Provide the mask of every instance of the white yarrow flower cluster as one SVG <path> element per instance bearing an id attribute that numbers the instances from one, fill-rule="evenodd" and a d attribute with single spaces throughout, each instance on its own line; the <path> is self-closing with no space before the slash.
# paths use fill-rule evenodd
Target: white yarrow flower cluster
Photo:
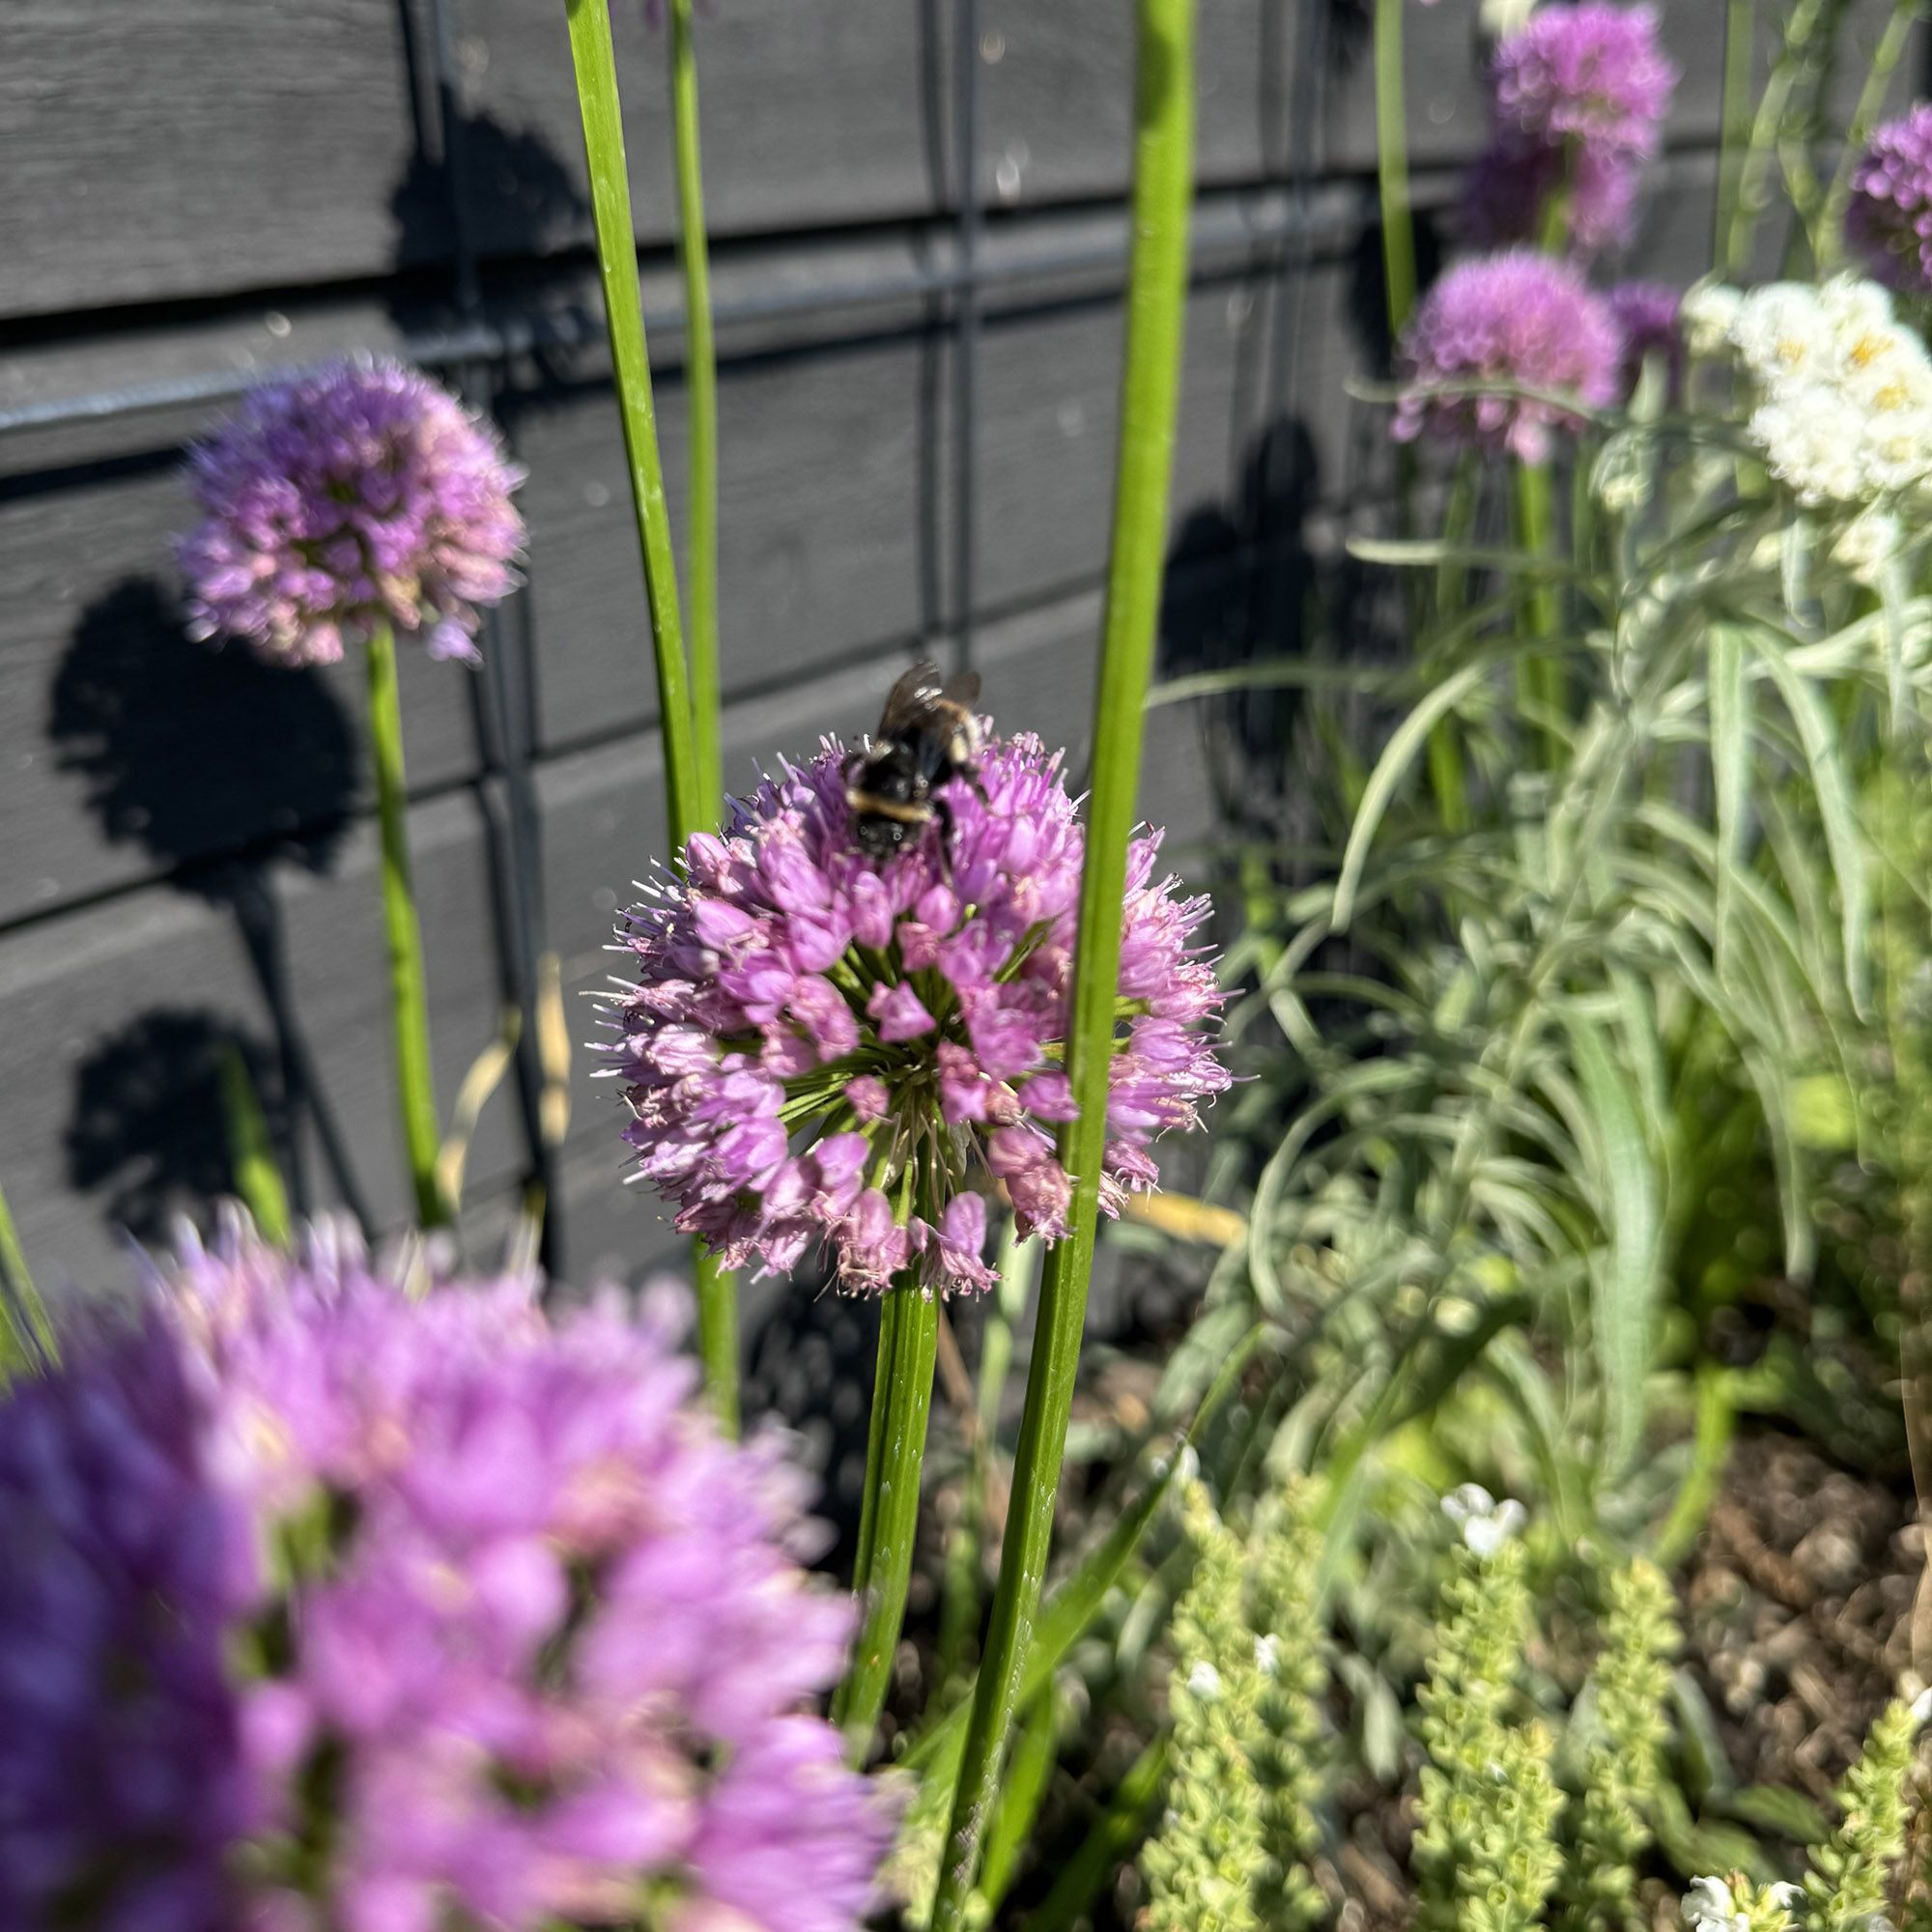
<path id="1" fill-rule="evenodd" d="M 1908 496 L 1932 503 L 1932 360 L 1918 335 L 1894 318 L 1891 295 L 1870 280 L 1843 274 L 1820 286 L 1778 282 L 1744 295 L 1713 285 L 1692 292 L 1685 306 L 1686 327 L 1694 351 L 1730 350 L 1751 384 L 1752 408 L 1748 428 L 1773 472 L 1808 507 L 1852 516 L 1837 552 L 1842 561 L 1867 579 L 1895 552 L 1902 533 L 1897 509 Z"/>

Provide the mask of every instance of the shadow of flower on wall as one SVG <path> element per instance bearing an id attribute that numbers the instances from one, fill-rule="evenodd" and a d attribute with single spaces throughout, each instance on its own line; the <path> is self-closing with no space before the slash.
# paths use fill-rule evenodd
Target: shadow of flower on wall
<path id="1" fill-rule="evenodd" d="M 312 1125 L 330 1174 L 331 1192 L 365 1220 L 360 1189 L 319 1084 L 290 999 L 281 911 L 271 873 L 280 865 L 321 874 L 331 868 L 356 787 L 357 751 L 352 720 L 320 672 L 267 668 L 238 646 L 217 652 L 186 639 L 177 600 L 155 579 L 138 575 L 118 582 L 84 610 L 51 686 L 46 728 L 62 770 L 78 775 L 109 842 L 135 846 L 178 888 L 233 915 L 276 1041 L 268 1054 L 230 1017 L 165 1007 L 137 1016 L 82 1062 L 69 1139 L 70 1172 L 77 1188 L 105 1188 L 107 1216 L 144 1236 L 163 1228 L 170 1213 L 232 1188 L 217 1075 L 221 1052 L 235 1045 L 254 1076 L 278 1159 L 298 1208 L 312 1206 L 297 1123 Z M 119 1108 L 111 1095 L 117 1068 L 127 1068 L 128 1091 Z"/>
<path id="2" fill-rule="evenodd" d="M 224 1061 L 238 1053 L 264 1113 L 271 1145 L 286 1149 L 291 1125 L 272 1051 L 242 1032 L 228 1017 L 207 1009 L 152 1009 L 93 1044 L 77 1070 L 72 1113 L 64 1137 L 70 1180 L 79 1190 L 99 1194 L 107 1218 L 147 1244 L 165 1243 L 178 1217 L 202 1215 L 211 1200 L 235 1189 L 222 1091 Z"/>

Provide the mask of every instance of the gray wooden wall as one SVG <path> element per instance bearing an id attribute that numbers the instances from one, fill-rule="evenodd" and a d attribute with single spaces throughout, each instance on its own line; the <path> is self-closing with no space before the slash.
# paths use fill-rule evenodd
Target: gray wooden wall
<path id="1" fill-rule="evenodd" d="M 443 1099 L 497 1025 L 519 948 L 504 893 L 516 801 L 490 725 L 498 690 L 527 767 L 543 942 L 560 952 L 574 1037 L 587 1040 L 614 912 L 662 848 L 658 742 L 631 513 L 598 319 L 560 0 L 6 0 L 0 31 L 0 1168 L 36 1267 L 81 1282 L 118 1278 L 117 1229 L 147 1236 L 227 1183 L 214 1070 L 225 1042 L 242 1046 L 311 1204 L 356 1193 L 379 1223 L 403 1211 L 356 668 L 287 675 L 183 640 L 168 540 L 185 519 L 178 456 L 241 379 L 353 347 L 467 338 L 509 350 L 454 365 L 490 402 L 527 470 L 528 583 L 493 637 L 500 685 L 420 661 L 405 668 L 412 810 Z M 959 0 L 701 0 L 698 47 L 722 335 L 724 658 L 729 775 L 870 723 L 891 670 L 918 647 L 952 648 L 959 491 L 974 501 L 973 647 L 996 716 L 1079 747 L 1085 733 L 1113 450 L 1130 82 L 1127 0 L 977 0 L 972 457 L 957 421 Z M 1344 387 L 1378 365 L 1373 115 L 1363 0 L 1201 0 L 1200 213 L 1177 472 L 1170 662 L 1298 647 L 1307 592 L 1381 476 L 1381 418 Z M 624 0 L 616 38 L 674 503 L 684 444 L 661 39 Z M 1668 159 L 1656 172 L 1637 264 L 1686 273 L 1708 234 L 1721 7 L 1669 0 L 1667 34 L 1685 69 Z M 665 1252 L 655 1203 L 619 1185 L 618 1101 L 581 1052 L 557 1194 L 574 1277 Z M 1471 0 L 1410 8 L 1410 133 L 1425 203 L 1443 205 L 1482 132 Z M 1206 833 L 1241 732 L 1183 707 L 1162 712 L 1150 746 L 1145 807 L 1185 838 Z M 471 1159 L 472 1245 L 490 1252 L 531 1164 L 510 1087 L 489 1109 Z M 1247 785 L 1292 787 L 1279 747 L 1249 731 Z"/>

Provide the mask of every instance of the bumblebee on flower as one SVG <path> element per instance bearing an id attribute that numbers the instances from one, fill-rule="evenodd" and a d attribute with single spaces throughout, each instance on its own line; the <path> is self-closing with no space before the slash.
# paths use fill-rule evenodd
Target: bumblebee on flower
<path id="1" fill-rule="evenodd" d="M 1052 1129 L 1072 1113 L 1064 1063 L 1083 836 L 1059 758 L 1029 733 L 1001 740 L 982 727 L 972 766 L 932 786 L 933 821 L 884 858 L 855 836 L 847 752 L 829 740 L 808 764 L 782 768 L 733 808 L 725 833 L 692 838 L 680 867 L 620 929 L 640 978 L 612 1007 L 614 1070 L 625 1082 L 639 1174 L 677 1205 L 676 1225 L 708 1240 L 728 1266 L 787 1273 L 823 1243 L 841 1288 L 869 1293 L 909 1277 L 930 1292 L 984 1288 L 985 1192 L 1000 1185 L 1024 1235 L 1063 1235 L 1073 1183 L 1057 1158 Z M 1212 966 L 1193 943 L 1209 904 L 1154 876 L 1159 836 L 1136 839 L 1129 862 L 1102 1203 L 1111 1211 L 1159 1179 L 1149 1145 L 1163 1130 L 1195 1126 L 1198 1107 L 1230 1081 L 1202 1027 L 1221 1005 Z"/>

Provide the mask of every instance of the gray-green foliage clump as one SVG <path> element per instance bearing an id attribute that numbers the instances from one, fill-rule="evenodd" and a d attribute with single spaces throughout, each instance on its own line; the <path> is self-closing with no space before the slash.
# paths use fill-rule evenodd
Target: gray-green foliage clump
<path id="1" fill-rule="evenodd" d="M 1177 1606 L 1173 1622 L 1175 1660 L 1169 1693 L 1173 1733 L 1164 1816 L 1140 1860 L 1149 1888 L 1144 1932 L 1259 1932 L 1255 1890 L 1264 1861 L 1262 1795 L 1249 1755 L 1259 1682 L 1254 1641 L 1243 1607 L 1245 1556 L 1241 1544 L 1220 1520 L 1202 1484 L 1190 1479 L 1183 1493 L 1181 1515 L 1197 1556 L 1193 1578 Z"/>
<path id="2" fill-rule="evenodd" d="M 1541 1723 L 1510 1721 L 1520 1661 L 1531 1626 L 1523 1549 L 1514 1534 L 1523 1516 L 1520 1505 L 1496 1503 L 1470 1485 L 1444 1503 L 1463 1530 L 1444 1587 L 1435 1650 L 1419 1694 L 1420 1732 L 1429 1760 L 1422 1770 L 1414 1857 L 1418 1885 L 1418 1922 L 1429 1932 L 1522 1932 L 1538 1922 L 1560 1871 L 1554 1828 L 1564 1801 L 1549 1766 L 1550 1739 Z"/>
<path id="3" fill-rule="evenodd" d="M 1646 1922 L 1637 1898 L 1635 1864 L 1653 1838 L 1647 1811 L 1663 1776 L 1663 1752 L 1669 1732 L 1663 1709 L 1670 1680 L 1668 1660 L 1680 1643 L 1670 1584 L 1655 1565 L 1638 1558 L 1608 1576 L 1603 1652 L 1595 1672 L 1597 1734 L 1587 1749 L 1572 1862 L 1565 1884 L 1564 1932 L 1634 1932 Z"/>
<path id="4" fill-rule="evenodd" d="M 1309 1869 L 1322 1839 L 1318 1810 L 1324 1789 L 1322 1705 L 1328 1686 L 1317 1588 L 1322 1541 L 1314 1517 L 1315 1490 L 1299 1479 L 1273 1499 L 1257 1529 L 1251 1611 L 1260 1679 L 1253 1761 L 1261 1790 L 1265 1860 L 1259 1891 L 1263 1922 L 1273 1932 L 1299 1932 L 1325 1918 L 1329 1906 Z"/>

